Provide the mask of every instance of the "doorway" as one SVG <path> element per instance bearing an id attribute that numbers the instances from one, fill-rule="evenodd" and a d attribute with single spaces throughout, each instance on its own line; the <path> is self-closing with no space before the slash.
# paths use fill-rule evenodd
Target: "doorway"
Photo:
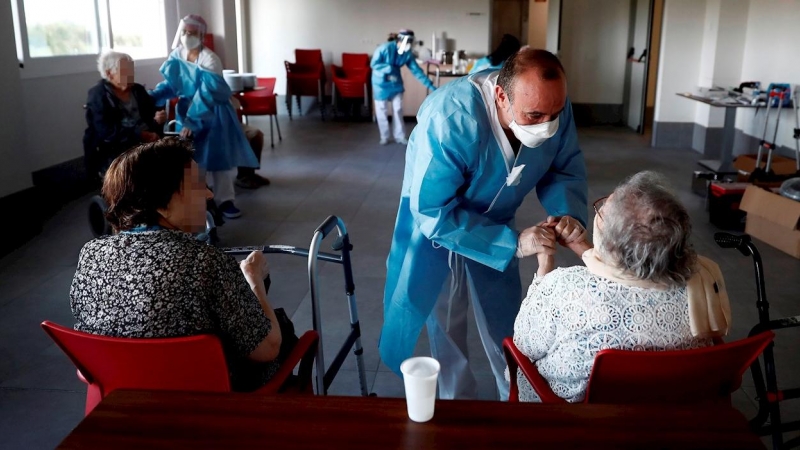
<path id="1" fill-rule="evenodd" d="M 519 38 L 520 42 L 525 46 L 528 42 L 529 0 L 492 0 L 491 31 L 491 43 L 490 51 L 493 51 L 499 44 L 504 34 L 510 34 Z"/>
<path id="2" fill-rule="evenodd" d="M 626 125 L 640 134 L 649 134 L 652 130 L 660 44 L 664 0 L 631 0 L 631 9 L 628 58 L 626 72 L 626 86 L 625 113 L 624 117 Z"/>

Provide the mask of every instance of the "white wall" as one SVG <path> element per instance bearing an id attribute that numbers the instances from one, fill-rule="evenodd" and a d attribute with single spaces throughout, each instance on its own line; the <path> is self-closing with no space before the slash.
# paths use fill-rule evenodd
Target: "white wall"
<path id="1" fill-rule="evenodd" d="M 24 136 L 22 107 L 21 84 L 19 73 L 10 2 L 0 2 L 0 103 L 2 107 L 0 111 L 0 162 L 0 197 L 4 196 L 26 189 L 32 185 Z"/>
<path id="2" fill-rule="evenodd" d="M 694 122 L 696 102 L 676 96 L 680 92 L 692 92 L 696 89 L 700 71 L 701 52 L 705 23 L 706 5 L 704 0 L 666 0 L 664 7 L 660 53 L 655 111 L 655 122 Z"/>
<path id="3" fill-rule="evenodd" d="M 554 54 L 558 54 L 559 17 L 561 0 L 547 0 L 548 10 L 546 44 L 546 49 Z"/>
<path id="4" fill-rule="evenodd" d="M 751 0 L 749 11 L 741 72 L 741 81 L 760 81 L 765 89 L 770 82 L 779 82 L 800 85 L 800 34 L 800 0 Z M 760 138 L 763 132 L 763 109 L 754 121 L 755 110 L 739 110 L 737 114 L 737 127 L 746 133 Z M 779 145 L 795 148 L 795 143 L 791 136 L 794 125 L 794 111 L 784 111 L 777 140 Z M 773 112 L 773 118 L 770 122 L 771 128 L 775 117 Z"/>
<path id="5" fill-rule="evenodd" d="M 248 11 L 249 55 L 251 70 L 259 75 L 277 77 L 276 92 L 283 94 L 285 90 L 285 73 L 284 60 L 294 61 L 294 49 L 321 49 L 325 64 L 340 63 L 342 52 L 372 53 L 376 47 L 386 41 L 387 34 L 405 27 L 415 31 L 417 37 L 429 48 L 432 32 L 446 33 L 448 39 L 454 39 L 457 48 L 471 53 L 486 54 L 490 51 L 490 14 L 491 0 L 416 0 L 392 1 L 358 0 L 248 0 L 246 7 Z"/>
<path id="6" fill-rule="evenodd" d="M 561 60 L 566 70 L 569 81 L 569 95 L 573 103 L 623 104 L 624 87 L 629 30 L 630 0 L 562 0 L 561 37 Z"/>

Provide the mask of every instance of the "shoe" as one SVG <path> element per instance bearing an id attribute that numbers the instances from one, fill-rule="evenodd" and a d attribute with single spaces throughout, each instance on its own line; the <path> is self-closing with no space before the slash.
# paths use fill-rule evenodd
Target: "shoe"
<path id="1" fill-rule="evenodd" d="M 244 177 L 238 178 L 233 182 L 237 187 L 245 189 L 255 189 L 263 185 L 257 181 L 253 176 L 246 176 Z"/>
<path id="2" fill-rule="evenodd" d="M 380 145 L 386 145 L 390 143 L 388 139 L 381 139 L 379 142 Z"/>
<path id="3" fill-rule="evenodd" d="M 267 186 L 271 184 L 270 180 L 257 174 L 253 174 L 251 177 L 252 180 L 256 182 L 259 186 Z"/>
<path id="4" fill-rule="evenodd" d="M 396 139 L 395 142 L 402 145 L 407 145 L 408 143 L 407 139 L 403 138 L 399 139 Z"/>
<path id="5" fill-rule="evenodd" d="M 235 207 L 234 203 L 231 201 L 226 201 L 219 205 L 219 209 L 224 217 L 230 219 L 235 219 L 241 217 L 242 213 L 239 209 Z"/>

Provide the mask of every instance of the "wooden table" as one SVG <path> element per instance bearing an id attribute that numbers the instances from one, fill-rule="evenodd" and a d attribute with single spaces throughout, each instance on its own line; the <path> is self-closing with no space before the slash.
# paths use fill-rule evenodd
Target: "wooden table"
<path id="1" fill-rule="evenodd" d="M 262 396 L 243 394 L 190 393 L 118 390 L 106 397 L 61 444 L 59 448 L 239 448 L 292 449 L 310 448 L 327 449 L 360 449 L 489 448 L 493 449 L 590 447 L 595 448 L 706 448 L 743 449 L 764 448 L 758 437 L 750 432 L 743 416 L 731 407 L 679 407 L 590 405 L 551 405 L 472 401 L 437 401 L 434 418 L 426 423 L 414 423 L 407 418 L 404 399 L 391 398 Z"/>

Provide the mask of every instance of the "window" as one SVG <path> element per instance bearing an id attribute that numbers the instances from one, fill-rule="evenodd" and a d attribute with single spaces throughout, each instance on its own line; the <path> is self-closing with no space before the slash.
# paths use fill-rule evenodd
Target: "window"
<path id="1" fill-rule="evenodd" d="M 79 64 L 85 68 L 86 62 L 106 48 L 128 53 L 136 60 L 167 57 L 168 46 L 165 11 L 165 3 L 173 0 L 68 0 L 11 0 L 17 41 L 18 58 L 25 68 L 59 67 L 55 72 L 64 72 L 64 66 Z M 65 72 L 75 72 L 67 68 Z"/>

